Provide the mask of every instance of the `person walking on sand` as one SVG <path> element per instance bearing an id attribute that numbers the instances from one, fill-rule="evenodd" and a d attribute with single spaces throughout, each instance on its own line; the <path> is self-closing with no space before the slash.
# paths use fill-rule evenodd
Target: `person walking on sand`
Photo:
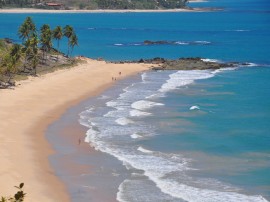
<path id="1" fill-rule="evenodd" d="M 79 137 L 78 142 L 79 146 L 81 143 L 81 139 Z"/>
<path id="2" fill-rule="evenodd" d="M 121 72 L 119 72 L 120 77 L 121 76 Z"/>

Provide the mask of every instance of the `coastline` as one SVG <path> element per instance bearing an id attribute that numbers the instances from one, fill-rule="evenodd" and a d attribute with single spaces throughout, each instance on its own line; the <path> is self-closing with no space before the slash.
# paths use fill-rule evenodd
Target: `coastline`
<path id="1" fill-rule="evenodd" d="M 77 65 L 77 66 L 67 70 L 61 70 L 35 78 L 31 78 L 25 81 L 21 81 L 19 85 L 13 90 L 1 90 L 0 93 L 1 100 L 0 105 L 0 117 L 2 121 L 0 122 L 1 154 L 0 160 L 1 164 L 0 172 L 1 178 L 0 184 L 1 190 L 0 194 L 4 196 L 13 195 L 16 190 L 14 186 L 22 182 L 25 183 L 25 191 L 27 194 L 27 201 L 70 201 L 66 188 L 60 180 L 55 174 L 48 160 L 49 155 L 53 153 L 52 147 L 45 138 L 44 134 L 47 128 L 52 122 L 56 120 L 70 107 L 89 97 L 97 95 L 113 84 L 112 77 L 116 77 L 119 79 L 123 78 L 142 71 L 148 70 L 152 65 L 148 64 L 113 64 L 89 59 L 85 59 L 85 63 Z M 117 74 L 120 70 L 122 73 L 121 77 Z"/>
<path id="2" fill-rule="evenodd" d="M 198 8 L 178 9 L 150 10 L 115 10 L 109 9 L 89 10 L 51 10 L 41 9 L 37 9 L 25 8 L 27 9 L 21 8 L 18 8 L 14 9 L 0 9 L 0 14 L 8 13 L 12 14 L 21 13 L 51 13 L 55 14 L 60 13 L 58 14 L 67 13 L 73 14 L 78 13 L 159 13 L 178 12 L 203 12 L 214 11 L 218 11 L 221 9 L 211 8 Z"/>

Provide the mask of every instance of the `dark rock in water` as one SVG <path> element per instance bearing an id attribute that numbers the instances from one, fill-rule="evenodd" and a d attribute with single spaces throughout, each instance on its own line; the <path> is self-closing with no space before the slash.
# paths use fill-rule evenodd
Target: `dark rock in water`
<path id="1" fill-rule="evenodd" d="M 12 44 L 13 42 L 13 40 L 9 38 L 4 38 L 5 42 L 9 44 Z"/>
<path id="2" fill-rule="evenodd" d="M 152 67 L 153 70 L 197 70 L 216 69 L 226 68 L 230 67 L 247 66 L 249 65 L 249 63 L 229 62 L 224 63 L 212 61 L 203 60 L 203 59 L 199 57 L 181 58 L 173 60 L 166 59 L 158 57 L 151 59 L 142 59 L 135 61 L 123 61 L 113 62 L 116 63 L 140 63 L 151 64 L 156 65 L 157 64 L 160 66 Z"/>
<path id="3" fill-rule="evenodd" d="M 239 63 L 225 63 L 213 62 L 205 61 L 202 59 L 197 57 L 195 58 L 182 58 L 175 60 L 166 60 L 159 66 L 161 67 L 154 67 L 153 70 L 198 70 L 213 69 L 217 69 L 231 67 L 235 67 L 239 65 Z"/>
<path id="4" fill-rule="evenodd" d="M 146 63 L 159 64 L 164 63 L 167 61 L 163 58 L 157 57 L 155 58 L 146 60 L 145 59 Z"/>
<path id="5" fill-rule="evenodd" d="M 146 62 L 143 60 L 145 59 L 141 59 L 137 62 L 142 63 Z"/>
<path id="6" fill-rule="evenodd" d="M 171 42 L 165 41 L 155 41 L 145 40 L 144 43 L 144 45 L 159 45 L 164 44 L 168 44 Z"/>

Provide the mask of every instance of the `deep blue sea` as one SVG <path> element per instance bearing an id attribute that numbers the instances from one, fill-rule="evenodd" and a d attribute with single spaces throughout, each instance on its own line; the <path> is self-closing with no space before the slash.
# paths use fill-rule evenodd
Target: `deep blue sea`
<path id="1" fill-rule="evenodd" d="M 73 54 L 109 60 L 126 60 L 157 57 L 173 58 L 198 56 L 207 60 L 234 61 L 251 63 L 248 67 L 241 67 L 219 71 L 157 71 L 145 72 L 130 79 L 119 81 L 116 86 L 93 100 L 93 104 L 80 114 L 80 123 L 89 128 L 85 140 L 97 149 L 118 158 L 132 174 L 121 183 L 116 196 L 119 201 L 132 201 L 215 202 L 255 202 L 270 201 L 270 0 L 209 0 L 209 2 L 189 4 L 192 6 L 224 8 L 224 11 L 191 13 L 126 13 L 68 14 L 0 14 L 0 38 L 7 37 L 18 41 L 17 28 L 27 15 L 31 15 L 38 26 L 47 22 L 52 27 L 69 24 L 74 26 L 79 38 L 79 47 L 75 47 Z M 160 41 L 165 40 L 171 43 L 166 45 L 143 45 L 144 40 Z M 64 39 L 61 44 L 61 50 L 65 52 L 67 43 Z"/>

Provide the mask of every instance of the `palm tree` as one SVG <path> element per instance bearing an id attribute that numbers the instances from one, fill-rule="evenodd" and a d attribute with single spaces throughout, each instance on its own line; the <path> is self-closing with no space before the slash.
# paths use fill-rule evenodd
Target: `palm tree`
<path id="1" fill-rule="evenodd" d="M 18 32 L 19 36 L 19 38 L 20 38 L 24 41 L 25 41 L 26 37 L 27 39 L 30 31 L 29 28 L 29 26 L 25 23 L 23 23 L 19 28 Z"/>
<path id="2" fill-rule="evenodd" d="M 45 59 L 45 53 L 49 52 L 52 46 L 52 33 L 50 29 L 50 26 L 46 24 L 42 26 L 40 30 L 41 30 L 41 35 L 40 39 L 41 43 L 41 47 L 43 51 L 43 60 L 47 61 Z"/>
<path id="3" fill-rule="evenodd" d="M 57 40 L 58 44 L 57 46 L 58 46 L 57 48 L 59 53 L 59 41 L 62 39 L 63 35 L 62 28 L 61 26 L 57 26 L 53 31 L 53 38 Z M 57 61 L 58 59 L 58 54 L 57 56 Z"/>
<path id="4" fill-rule="evenodd" d="M 23 23 L 19 28 L 18 32 L 20 39 L 21 37 L 24 42 L 26 38 L 27 40 L 31 34 L 36 32 L 36 27 L 31 17 L 27 17 Z"/>
<path id="5" fill-rule="evenodd" d="M 69 46 L 71 47 L 71 51 L 72 53 L 75 45 L 78 46 L 78 39 L 76 34 L 74 34 L 70 37 Z"/>
<path id="6" fill-rule="evenodd" d="M 13 58 L 14 56 L 14 58 L 16 62 L 19 61 L 20 57 L 21 59 L 21 46 L 19 44 L 15 44 L 11 47 L 10 54 Z"/>
<path id="7" fill-rule="evenodd" d="M 34 71 L 34 75 L 38 74 L 37 73 L 37 66 L 39 62 L 38 51 L 38 49 L 34 49 L 32 53 L 29 58 L 30 62 L 31 62 L 32 68 Z"/>
<path id="8" fill-rule="evenodd" d="M 17 72 L 18 71 L 17 64 L 20 58 L 20 49 L 17 45 L 13 45 L 13 47 L 11 49 L 10 53 L 9 53 L 4 57 L 1 65 L 2 67 L 2 74 L 6 75 L 8 78 L 7 82 L 5 82 L 9 85 L 11 84 L 11 80 L 13 76 L 13 74 Z"/>
<path id="9" fill-rule="evenodd" d="M 32 69 L 34 70 L 34 75 L 36 75 L 37 71 L 36 73 L 36 68 L 39 62 L 38 53 L 38 45 L 39 41 L 37 35 L 35 34 L 34 33 L 30 39 L 30 42 L 31 52 L 29 56 L 29 60 L 32 65 Z"/>
<path id="10" fill-rule="evenodd" d="M 31 54 L 31 48 L 32 50 L 31 45 L 31 39 L 27 39 L 23 44 L 24 46 L 22 50 L 23 53 L 25 54 L 24 57 L 23 72 L 25 72 L 29 55 Z"/>
<path id="11" fill-rule="evenodd" d="M 73 34 L 74 34 L 74 30 L 73 27 L 69 26 L 71 25 L 66 25 L 64 28 L 64 36 L 68 38 L 68 51 L 67 56 L 69 56 L 69 49 L 70 39 Z"/>
<path id="12" fill-rule="evenodd" d="M 45 24 L 43 25 L 42 26 L 40 29 L 42 35 L 44 33 L 48 30 L 50 30 L 50 26 L 47 24 Z"/>
<path id="13" fill-rule="evenodd" d="M 31 33 L 35 33 L 36 31 L 36 27 L 31 17 L 27 17 L 25 21 L 28 25 L 29 27 L 29 29 Z"/>

